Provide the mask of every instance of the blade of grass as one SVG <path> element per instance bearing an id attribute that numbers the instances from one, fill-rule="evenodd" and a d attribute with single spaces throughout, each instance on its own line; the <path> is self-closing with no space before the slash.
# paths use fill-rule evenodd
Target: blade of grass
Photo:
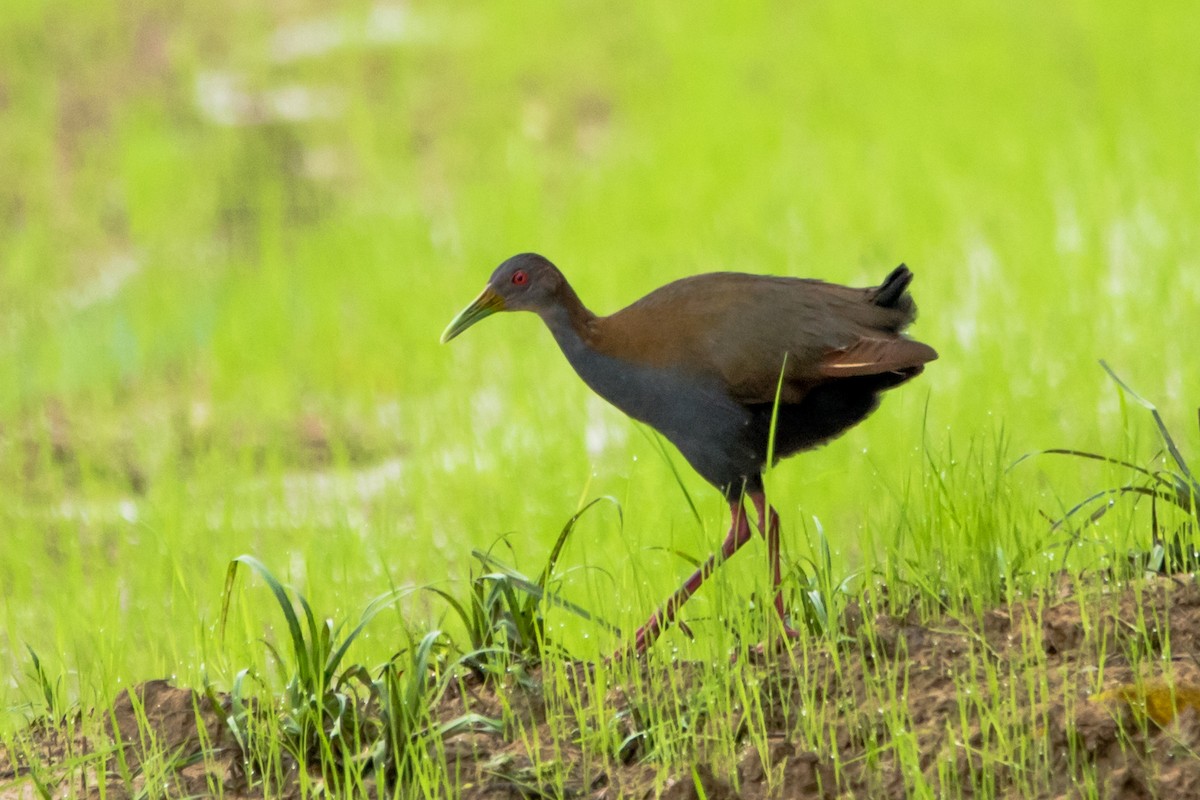
<path id="1" fill-rule="evenodd" d="M 337 668 L 349 647 L 369 622 L 382 611 L 411 593 L 411 587 L 387 592 L 378 596 L 371 601 L 363 612 L 357 625 L 344 639 L 339 647 L 331 653 L 326 663 L 325 671 L 326 685 L 331 681 Z"/>
<path id="2" fill-rule="evenodd" d="M 552 548 L 546 564 L 537 582 L 540 587 L 545 587 L 564 546 L 579 519 L 590 509 L 602 502 L 609 502 L 616 508 L 620 526 L 623 527 L 623 511 L 618 499 L 606 495 L 593 499 L 572 515 L 562 529 Z"/>
<path id="3" fill-rule="evenodd" d="M 1125 392 L 1138 403 L 1150 411 L 1165 444 L 1172 457 L 1191 485 L 1192 493 L 1194 498 L 1200 498 L 1200 484 L 1196 480 L 1170 434 L 1156 406 L 1143 398 L 1118 377 L 1106 361 L 1100 360 L 1100 365 L 1121 388 Z"/>
<path id="4" fill-rule="evenodd" d="M 223 639 L 232 589 L 238 570 L 239 564 L 245 564 L 255 570 L 264 580 L 274 595 L 285 617 L 297 662 L 298 672 L 306 676 L 311 674 L 311 667 L 302 629 L 298 618 L 285 588 L 274 576 L 266 566 L 251 555 L 241 555 L 231 561 L 227 571 L 222 608 L 220 630 Z M 311 610 L 309 614 L 311 620 Z"/>
<path id="5" fill-rule="evenodd" d="M 785 352 L 778 379 L 772 407 L 768 436 L 766 466 L 767 473 L 771 470 L 775 463 L 774 451 L 779 410 L 789 354 Z"/>
<path id="6" fill-rule="evenodd" d="M 1066 512 L 1059 520 L 1055 521 L 1051 528 L 1052 531 L 1060 527 L 1086 506 L 1106 496 L 1115 495 L 1135 494 L 1154 497 L 1174 502 L 1174 497 L 1146 487 L 1127 485 L 1098 491 L 1078 503 Z M 1095 522 L 1107 512 L 1109 506 L 1105 506 L 1102 510 L 1093 513 L 1090 521 Z"/>
<path id="7" fill-rule="evenodd" d="M 1066 455 L 1099 461 L 1127 468 L 1158 482 L 1173 485 L 1156 472 L 1124 460 L 1089 452 L 1063 448 L 1052 448 L 1024 454 L 1010 465 L 1006 471 L 1011 470 L 1024 461 L 1042 455 Z"/>
<path id="8" fill-rule="evenodd" d="M 472 550 L 472 555 L 499 574 L 497 577 L 503 577 L 523 591 L 539 600 L 544 600 L 585 620 L 598 625 L 606 630 L 619 636 L 621 629 L 577 605 L 564 599 L 554 593 L 548 592 L 532 580 L 486 553 L 478 550 Z"/>
<path id="9" fill-rule="evenodd" d="M 662 436 L 652 429 L 639 424 L 637 428 L 641 434 L 655 445 L 671 471 L 672 475 L 677 486 L 680 490 L 699 528 L 703 531 L 703 521 L 698 508 L 664 442 Z"/>

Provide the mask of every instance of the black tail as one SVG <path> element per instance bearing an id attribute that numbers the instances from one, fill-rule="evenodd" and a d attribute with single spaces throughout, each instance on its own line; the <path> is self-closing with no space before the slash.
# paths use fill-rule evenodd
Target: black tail
<path id="1" fill-rule="evenodd" d="M 900 307 L 906 291 L 913 278 L 913 274 L 904 264 L 900 264 L 885 279 L 880 286 L 876 288 L 872 301 L 875 305 L 883 307 L 894 308 Z"/>

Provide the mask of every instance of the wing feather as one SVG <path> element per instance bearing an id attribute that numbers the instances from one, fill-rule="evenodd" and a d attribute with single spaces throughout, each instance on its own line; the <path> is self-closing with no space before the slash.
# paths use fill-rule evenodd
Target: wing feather
<path id="1" fill-rule="evenodd" d="M 818 366 L 819 373 L 830 378 L 880 374 L 886 372 L 901 371 L 918 367 L 937 358 L 936 352 L 928 345 L 902 337 L 888 338 L 862 337 L 850 346 L 831 351 L 823 358 Z"/>

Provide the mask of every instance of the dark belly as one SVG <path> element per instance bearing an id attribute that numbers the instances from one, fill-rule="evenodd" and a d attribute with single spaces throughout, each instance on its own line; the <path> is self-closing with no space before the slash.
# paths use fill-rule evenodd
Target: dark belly
<path id="1" fill-rule="evenodd" d="M 772 404 L 742 405 L 728 395 L 724 387 L 682 372 L 636 365 L 592 353 L 580 364 L 567 354 L 582 379 L 602 397 L 633 418 L 650 425 L 671 441 L 700 475 L 732 499 L 744 491 L 762 491 L 761 474 L 766 464 L 771 430 Z M 879 403 L 879 393 L 916 375 L 919 369 L 909 374 L 891 373 L 834 380 L 812 387 L 798 403 L 780 405 L 776 424 L 774 453 L 776 460 L 821 445 L 866 418 Z"/>

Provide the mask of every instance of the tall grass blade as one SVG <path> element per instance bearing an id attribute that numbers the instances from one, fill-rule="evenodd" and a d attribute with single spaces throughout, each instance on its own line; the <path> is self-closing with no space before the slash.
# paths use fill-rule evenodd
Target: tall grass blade
<path id="1" fill-rule="evenodd" d="M 231 561 L 227 573 L 225 588 L 225 597 L 222 604 L 222 616 L 220 628 L 223 636 L 233 583 L 236 578 L 239 564 L 245 564 L 259 573 L 274 595 L 286 620 L 296 659 L 298 673 L 303 676 L 311 676 L 312 670 L 301 625 L 285 588 L 274 576 L 266 566 L 251 555 L 241 555 Z M 311 610 L 307 613 L 312 620 Z M 311 627 L 315 632 L 315 623 Z"/>
<path id="2" fill-rule="evenodd" d="M 1118 377 L 1105 360 L 1100 360 L 1100 364 L 1110 376 L 1131 398 L 1150 411 L 1165 444 L 1174 461 L 1191 485 L 1191 492 L 1194 498 L 1200 498 L 1200 484 L 1196 480 L 1170 434 L 1156 406 L 1143 398 Z"/>
<path id="3" fill-rule="evenodd" d="M 338 648 L 330 654 L 325 666 L 325 672 L 326 686 L 331 682 L 337 668 L 349 647 L 370 621 L 381 612 L 411 593 L 412 589 L 406 588 L 387 592 L 376 597 L 368 604 L 355 628 L 346 636 Z"/>
<path id="4" fill-rule="evenodd" d="M 703 559 L 698 558 L 678 549 L 670 548 L 663 546 L 651 546 L 646 550 L 662 552 L 675 556 L 694 568 L 699 568 L 703 562 Z"/>
<path id="5" fill-rule="evenodd" d="M 1156 472 L 1121 459 L 1090 452 L 1064 448 L 1052 448 L 1026 453 L 1012 463 L 1006 471 L 1011 470 L 1024 461 L 1043 455 L 1065 455 L 1099 461 L 1127 468 L 1154 480 L 1163 483 L 1172 484 Z"/>
<path id="6" fill-rule="evenodd" d="M 598 625 L 610 632 L 620 635 L 620 629 L 578 605 L 564 599 L 555 593 L 548 592 L 540 585 L 487 553 L 476 549 L 472 551 L 472 555 L 488 567 L 499 573 L 498 577 L 505 579 L 529 595 L 539 600 L 543 600 L 561 609 L 569 612 L 587 621 Z"/>
<path id="7" fill-rule="evenodd" d="M 669 452 L 661 435 L 643 425 L 637 425 L 639 432 L 656 446 L 664 461 L 668 466 L 675 482 L 683 495 L 693 517 L 699 528 L 703 530 L 703 521 L 694 498 L 687 488 L 683 478 Z"/>
<path id="8" fill-rule="evenodd" d="M 772 469 L 775 463 L 775 443 L 778 420 L 778 413 L 780 405 L 788 358 L 789 354 L 785 352 L 774 397 L 769 428 L 766 467 L 768 472 Z"/>
<path id="9" fill-rule="evenodd" d="M 1175 498 L 1165 493 L 1143 486 L 1126 485 L 1098 491 L 1078 503 L 1064 513 L 1062 517 L 1053 523 L 1051 531 L 1056 530 L 1082 509 L 1096 501 L 1109 496 L 1119 496 L 1129 494 L 1134 494 L 1156 498 L 1174 502 Z M 1089 522 L 1096 522 L 1111 508 L 1111 502 L 1089 515 Z"/>
<path id="10" fill-rule="evenodd" d="M 619 524 L 623 529 L 623 510 L 618 500 L 611 496 L 603 496 L 593 499 L 572 515 L 563 527 L 552 548 L 546 564 L 537 582 L 539 586 L 545 588 L 565 544 L 579 519 L 591 508 L 602 502 L 609 502 L 616 508 L 619 520 Z"/>
<path id="11" fill-rule="evenodd" d="M 476 617 L 468 612 L 463 604 L 456 598 L 448 592 L 438 587 L 432 586 L 426 586 L 425 590 L 435 593 L 448 603 L 453 611 L 457 614 L 467 629 L 470 640 L 475 644 L 477 641 L 475 635 L 477 633 L 475 623 Z M 472 594 L 472 602 L 476 598 Z"/>
<path id="12" fill-rule="evenodd" d="M 35 678 L 38 682 L 46 707 L 48 717 L 56 717 L 59 712 L 58 692 L 50 681 L 39 657 L 34 649 L 26 642 L 26 647 L 31 659 Z"/>

